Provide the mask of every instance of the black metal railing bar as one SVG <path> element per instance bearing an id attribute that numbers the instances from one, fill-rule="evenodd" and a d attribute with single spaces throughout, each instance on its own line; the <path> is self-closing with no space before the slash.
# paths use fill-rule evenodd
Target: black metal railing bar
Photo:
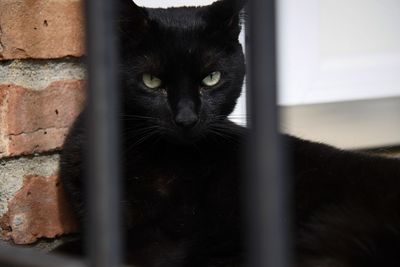
<path id="1" fill-rule="evenodd" d="M 87 240 L 87 246 L 89 253 L 89 266 L 94 267 L 116 267 L 121 265 L 121 242 L 120 233 L 121 229 L 119 208 L 120 204 L 119 197 L 120 170 L 119 166 L 120 152 L 120 146 L 118 142 L 120 134 L 119 115 L 119 95 L 117 71 L 118 62 L 116 18 L 115 14 L 118 8 L 118 1 L 106 0 L 85 0 L 86 23 L 88 82 L 88 103 L 87 126 L 89 130 L 87 136 L 89 144 L 87 172 L 89 198 L 88 203 L 89 218 L 86 228 L 88 233 Z"/>
<path id="2" fill-rule="evenodd" d="M 283 168 L 287 163 L 283 157 L 282 142 L 278 129 L 277 86 L 276 17 L 275 0 L 251 0 L 248 4 L 247 28 L 246 29 L 247 37 L 248 95 L 248 124 L 251 130 L 248 147 L 248 172 L 246 193 L 247 201 L 248 266 L 252 267 L 289 267 L 291 262 L 289 227 L 290 216 L 288 210 L 289 185 L 285 179 L 286 175 Z"/>

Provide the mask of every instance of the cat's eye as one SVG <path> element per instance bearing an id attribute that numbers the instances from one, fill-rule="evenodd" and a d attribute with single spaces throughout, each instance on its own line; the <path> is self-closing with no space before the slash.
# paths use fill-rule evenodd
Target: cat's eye
<path id="1" fill-rule="evenodd" d="M 221 72 L 217 71 L 211 73 L 202 80 L 202 84 L 208 87 L 211 87 L 216 85 L 220 82 L 221 76 Z"/>
<path id="2" fill-rule="evenodd" d="M 147 74 L 143 74 L 142 79 L 143 82 L 145 86 L 151 89 L 156 89 L 160 87 L 162 83 L 161 79 L 160 79 L 153 75 L 149 74 L 145 73 Z"/>

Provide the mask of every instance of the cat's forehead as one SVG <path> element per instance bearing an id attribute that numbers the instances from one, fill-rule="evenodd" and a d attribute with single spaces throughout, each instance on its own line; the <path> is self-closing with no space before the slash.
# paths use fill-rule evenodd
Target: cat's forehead
<path id="1" fill-rule="evenodd" d="M 178 28 L 185 29 L 189 28 L 192 29 L 199 28 L 205 25 L 204 19 L 201 15 L 201 13 L 204 9 L 204 7 L 174 7 L 170 8 L 147 8 L 148 13 L 151 20 L 155 21 L 161 25 L 168 28 Z"/>

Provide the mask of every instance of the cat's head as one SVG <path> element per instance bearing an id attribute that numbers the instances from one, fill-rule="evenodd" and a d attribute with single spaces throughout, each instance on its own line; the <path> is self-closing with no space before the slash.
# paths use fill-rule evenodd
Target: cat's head
<path id="1" fill-rule="evenodd" d="M 121 51 L 122 77 L 122 85 L 124 89 L 124 112 L 128 121 L 140 121 L 144 126 L 179 140 L 186 141 L 193 140 L 213 130 L 219 122 L 227 117 L 232 111 L 241 92 L 245 71 L 243 50 L 238 40 L 241 27 L 240 13 L 245 1 L 225 0 L 220 0 L 208 6 L 198 7 L 186 7 L 162 9 L 152 9 L 139 7 L 130 0 L 120 0 L 121 14 L 119 22 Z"/>

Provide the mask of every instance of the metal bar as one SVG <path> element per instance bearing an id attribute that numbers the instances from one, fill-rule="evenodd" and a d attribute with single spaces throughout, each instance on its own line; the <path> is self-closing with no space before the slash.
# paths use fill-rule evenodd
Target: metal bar
<path id="1" fill-rule="evenodd" d="M 120 194 L 119 147 L 119 102 L 118 83 L 116 67 L 118 55 L 116 38 L 115 13 L 118 8 L 118 1 L 106 0 L 86 0 L 86 29 L 88 64 L 88 76 L 89 94 L 87 120 L 89 149 L 88 154 L 88 181 L 89 207 L 89 219 L 86 227 L 88 234 L 87 243 L 89 254 L 89 266 L 94 267 L 115 267 L 121 265 L 121 247 L 119 198 Z"/>
<path id="2" fill-rule="evenodd" d="M 255 267 L 286 267 L 290 266 L 291 257 L 289 239 L 289 233 L 288 192 L 289 186 L 284 178 L 282 142 L 278 129 L 278 112 L 276 100 L 277 96 L 277 81 L 275 4 L 275 0 L 253 0 L 249 2 L 248 11 L 249 12 L 246 31 L 248 35 L 247 53 L 248 65 L 248 109 L 249 119 L 248 124 L 251 129 L 249 144 L 248 165 L 247 206 L 248 253 L 248 266 Z"/>
<path id="3" fill-rule="evenodd" d="M 34 249 L 20 248 L 3 245 L 0 245 L 0 266 L 5 267 L 63 267 L 86 267 L 86 265 L 82 262 L 72 258 L 68 258 L 63 256 L 51 254 L 43 254 L 33 250 Z"/>

